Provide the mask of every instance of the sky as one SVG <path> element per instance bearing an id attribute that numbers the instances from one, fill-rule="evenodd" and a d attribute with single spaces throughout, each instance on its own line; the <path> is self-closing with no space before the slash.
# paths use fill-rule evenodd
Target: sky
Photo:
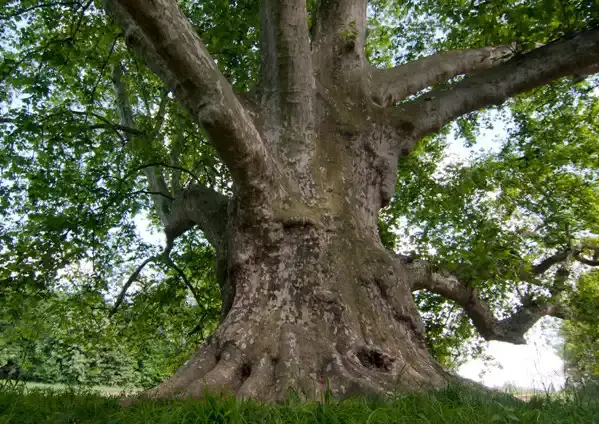
<path id="1" fill-rule="evenodd" d="M 492 341 L 488 343 L 487 354 L 493 357 L 495 361 L 471 360 L 458 368 L 458 374 L 462 376 L 481 383 L 489 387 L 502 388 L 509 386 L 543 392 L 561 389 L 565 383 L 564 368 L 564 363 L 557 353 L 561 340 L 556 327 L 558 320 L 550 318 L 544 318 L 535 325 L 526 335 L 527 345 L 515 345 L 503 342 Z"/>

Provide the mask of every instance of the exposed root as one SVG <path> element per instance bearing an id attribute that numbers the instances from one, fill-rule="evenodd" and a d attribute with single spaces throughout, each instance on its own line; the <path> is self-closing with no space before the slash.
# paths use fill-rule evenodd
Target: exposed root
<path id="1" fill-rule="evenodd" d="M 338 396 L 343 397 L 359 394 L 364 395 L 379 395 L 385 392 L 385 387 L 373 381 L 367 372 L 362 372 L 357 368 L 348 365 L 352 362 L 347 356 L 336 354 L 328 367 L 328 375 L 329 383 L 332 389 L 336 389 Z"/>
<path id="2" fill-rule="evenodd" d="M 417 370 L 400 359 L 371 346 L 362 346 L 343 353 L 336 351 L 323 352 L 321 361 L 315 364 L 312 346 L 302 346 L 306 350 L 294 349 L 280 349 L 280 358 L 274 358 L 269 354 L 263 354 L 259 360 L 252 361 L 249 350 L 244 351 L 230 342 L 218 349 L 214 340 L 199 349 L 191 360 L 178 370 L 176 374 L 155 388 L 147 391 L 136 397 L 122 400 L 121 406 L 127 406 L 141 398 L 173 398 L 202 397 L 208 394 L 231 394 L 241 398 L 250 398 L 266 400 L 284 400 L 291 391 L 303 399 L 322 401 L 327 391 L 339 399 L 354 395 L 364 395 L 376 397 L 400 390 L 424 390 L 444 386 L 448 381 L 433 368 L 427 369 L 428 373 Z M 407 384 L 403 384 L 404 377 Z"/>
<path id="3" fill-rule="evenodd" d="M 215 367 L 204 375 L 202 378 L 193 380 L 184 392 L 184 397 L 200 397 L 207 392 L 211 393 L 230 392 L 235 393 L 242 383 L 242 372 L 243 358 L 241 352 L 230 343 L 225 346 L 221 354 Z"/>
<path id="4" fill-rule="evenodd" d="M 246 372 L 242 372 L 242 376 L 244 376 L 248 370 L 249 374 L 238 391 L 237 392 L 237 396 L 244 398 L 253 398 L 270 397 L 267 395 L 274 390 L 274 368 L 273 361 L 267 357 L 263 357 L 258 364 L 252 367 L 247 364 L 244 365 Z"/>
<path id="5" fill-rule="evenodd" d="M 290 394 L 295 394 L 304 400 L 324 400 L 327 394 L 339 399 L 354 395 L 382 396 L 388 393 L 427 390 L 441 387 L 449 383 L 449 377 L 431 357 L 422 342 L 417 325 L 412 322 L 412 305 L 405 301 L 395 304 L 388 299 L 393 297 L 411 296 L 410 292 L 383 282 L 361 280 L 360 284 L 331 289 L 326 279 L 313 287 L 282 284 L 291 280 L 284 272 L 277 284 L 263 286 L 269 279 L 259 279 L 252 272 L 245 285 L 240 285 L 233 306 L 215 334 L 176 374 L 155 388 L 142 394 L 140 398 L 171 398 L 202 397 L 208 394 L 230 394 L 243 398 L 251 398 L 268 401 L 282 401 Z M 122 404 L 131 404 L 129 399 Z"/>

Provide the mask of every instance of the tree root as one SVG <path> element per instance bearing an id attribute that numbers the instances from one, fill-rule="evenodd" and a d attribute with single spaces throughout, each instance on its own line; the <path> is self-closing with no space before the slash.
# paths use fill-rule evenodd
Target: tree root
<path id="1" fill-rule="evenodd" d="M 139 399 L 153 399 L 162 398 L 171 399 L 200 398 L 208 394 L 230 394 L 242 398 L 283 401 L 290 393 L 294 393 L 304 400 L 323 401 L 328 394 L 338 399 L 354 395 L 381 396 L 400 390 L 419 390 L 418 386 L 403 384 L 404 376 L 408 382 L 420 381 L 420 390 L 443 387 L 448 381 L 446 374 L 435 374 L 437 369 L 429 369 L 430 373 L 418 372 L 415 367 L 405 363 L 398 368 L 399 357 L 393 357 L 371 346 L 363 347 L 342 353 L 331 347 L 327 353 L 323 353 L 323 361 L 318 364 L 307 360 L 293 351 L 281 349 L 279 359 L 265 353 L 256 360 L 251 360 L 251 351 L 246 347 L 245 351 L 229 341 L 219 349 L 216 340 L 212 340 L 199 348 L 195 355 L 178 370 L 176 374 L 155 388 L 148 390 L 137 396 L 123 399 L 120 406 L 127 406 Z"/>
<path id="2" fill-rule="evenodd" d="M 237 396 L 243 398 L 257 398 L 266 397 L 274 388 L 274 369 L 275 361 L 274 361 L 266 356 L 264 356 L 256 366 L 251 367 L 246 363 L 242 369 L 242 376 L 247 375 L 247 377 L 240 388 L 237 392 Z"/>

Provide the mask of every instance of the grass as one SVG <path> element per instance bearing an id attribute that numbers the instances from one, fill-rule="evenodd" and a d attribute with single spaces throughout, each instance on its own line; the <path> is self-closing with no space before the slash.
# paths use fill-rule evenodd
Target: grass
<path id="1" fill-rule="evenodd" d="M 451 387 L 435 393 L 413 394 L 386 400 L 351 399 L 339 402 L 307 403 L 291 400 L 282 404 L 262 404 L 252 401 L 242 401 L 229 397 L 212 397 L 202 400 L 174 401 L 142 401 L 128 408 L 119 408 L 116 398 L 81 389 L 52 390 L 41 388 L 5 388 L 0 394 L 0 424 L 201 424 L 229 423 L 234 424 L 261 423 L 310 424 L 334 424 L 405 423 L 416 424 L 522 423 L 599 423 L 599 401 L 574 396 L 569 398 L 557 399 L 547 396 L 536 397 L 529 402 L 523 402 L 505 394 L 482 393 L 467 387 Z"/>
<path id="2" fill-rule="evenodd" d="M 66 391 L 83 391 L 96 393 L 107 396 L 121 396 L 124 394 L 130 394 L 139 391 L 139 389 L 132 387 L 95 386 L 87 386 L 81 385 L 81 386 L 56 383 L 19 382 L 20 390 L 24 390 L 25 393 L 35 390 L 50 390 L 55 392 Z M 4 387 L 11 387 L 15 382 L 4 380 L 0 380 L 0 391 Z"/>

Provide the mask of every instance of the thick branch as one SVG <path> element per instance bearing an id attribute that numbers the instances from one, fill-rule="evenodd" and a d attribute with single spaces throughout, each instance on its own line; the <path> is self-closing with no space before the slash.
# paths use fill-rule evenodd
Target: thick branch
<path id="1" fill-rule="evenodd" d="M 531 273 L 534 275 L 540 275 L 544 273 L 548 270 L 554 265 L 562 263 L 570 258 L 574 254 L 575 250 L 570 248 L 564 250 L 546 258 L 542 261 L 536 265 L 531 268 Z"/>
<path id="2" fill-rule="evenodd" d="M 578 261 L 586 265 L 591 266 L 599 266 L 599 249 L 595 247 L 595 248 L 591 249 L 594 251 L 593 258 L 594 259 L 589 259 L 582 256 L 582 249 L 579 251 L 575 253 L 574 258 Z"/>
<path id="3" fill-rule="evenodd" d="M 186 190 L 178 194 L 172 204 L 171 211 L 169 217 L 169 225 L 164 229 L 167 235 L 167 239 L 173 240 L 177 237 L 196 225 L 202 230 L 207 240 L 216 248 L 220 247 L 222 242 L 227 223 L 227 216 L 228 198 L 220 193 L 200 185 L 192 185 Z"/>
<path id="4" fill-rule="evenodd" d="M 366 34 L 367 0 L 328 0 L 319 2 L 316 18 L 314 25 L 313 49 L 316 63 L 321 74 L 320 81 L 325 82 L 327 74 L 340 72 L 347 75 L 363 67 L 365 63 L 364 49 Z"/>
<path id="5" fill-rule="evenodd" d="M 263 194 L 270 188 L 265 182 L 276 179 L 275 170 L 263 143 L 247 112 L 235 96 L 230 85 L 221 74 L 192 26 L 173 0 L 157 0 L 150 2 L 142 0 L 103 0 L 104 9 L 124 31 L 126 40 L 174 93 L 177 98 L 188 108 L 192 116 L 204 128 L 222 160 L 227 165 L 237 185 L 253 189 Z"/>
<path id="6" fill-rule="evenodd" d="M 274 101 L 281 106 L 280 115 L 284 120 L 280 124 L 292 134 L 305 134 L 312 130 L 312 101 L 314 86 L 311 55 L 308 31 L 307 13 L 305 0 L 263 0 L 261 6 L 261 48 L 263 64 L 261 85 L 266 100 Z"/>
<path id="7" fill-rule="evenodd" d="M 279 102 L 278 94 L 280 82 L 277 55 L 277 34 L 276 15 L 270 7 L 271 0 L 262 0 L 260 10 L 260 34 L 259 38 L 260 44 L 261 61 L 260 78 L 259 84 L 263 103 L 268 105 L 270 104 L 278 106 Z M 272 110 L 277 111 L 278 107 Z"/>
<path id="8" fill-rule="evenodd" d="M 595 260 L 598 258 L 590 259 L 581 256 L 583 251 L 588 250 L 594 252 L 594 256 L 597 256 L 599 252 L 599 247 L 582 243 L 558 252 L 546 258 L 539 263 L 533 266 L 523 266 L 522 270 L 519 275 L 522 280 L 527 281 L 533 277 L 542 275 L 554 265 L 563 264 L 574 259 L 584 264 L 591 266 L 599 266 L 599 261 Z"/>
<path id="9" fill-rule="evenodd" d="M 180 156 L 185 144 L 185 135 L 182 129 L 184 123 L 180 111 L 176 111 L 174 115 L 175 122 L 176 122 L 179 129 L 173 136 L 171 150 L 171 166 L 180 166 Z M 174 194 L 178 194 L 182 190 L 181 179 L 181 170 L 173 170 L 171 177 L 171 189 Z"/>
<path id="10" fill-rule="evenodd" d="M 425 135 L 438 130 L 448 123 L 464 114 L 487 106 L 500 104 L 511 97 L 564 76 L 573 75 L 582 69 L 590 69 L 594 64 L 599 63 L 599 29 L 593 29 L 557 41 L 516 57 L 502 64 L 465 79 L 446 90 L 434 90 L 421 96 L 412 102 L 398 106 L 394 111 L 394 123 L 403 131 L 409 134 L 414 143 Z"/>
<path id="11" fill-rule="evenodd" d="M 155 124 L 153 130 L 154 135 L 158 135 L 161 131 L 164 120 L 166 113 L 166 107 L 168 102 L 169 96 L 168 98 L 169 91 L 167 90 L 162 95 L 158 110 L 154 117 L 152 117 L 152 121 L 156 123 Z"/>
<path id="12" fill-rule="evenodd" d="M 499 46 L 474 49 L 458 50 L 439 53 L 405 64 L 393 68 L 385 69 L 370 68 L 370 73 L 373 80 L 373 89 L 372 94 L 376 103 L 383 106 L 389 106 L 421 90 L 459 75 L 468 75 L 491 68 L 510 59 L 514 51 L 512 46 Z"/>
<path id="13" fill-rule="evenodd" d="M 563 263 L 573 258 L 578 261 L 589 266 L 599 266 L 599 246 L 585 243 L 582 243 L 566 249 L 553 255 L 548 257 L 538 264 L 533 266 L 530 270 L 530 274 L 535 275 L 540 275 L 547 271 L 554 265 Z M 586 258 L 581 254 L 585 251 L 590 251 L 593 255 L 593 259 Z M 521 278 L 525 279 L 528 274 L 524 272 Z"/>
<path id="14" fill-rule="evenodd" d="M 573 82 L 577 83 L 582 81 L 585 79 L 589 76 L 594 74 L 599 73 L 599 63 L 595 63 L 590 66 L 584 69 L 579 70 L 573 74 Z"/>
<path id="15" fill-rule="evenodd" d="M 468 315 L 479 332 L 486 340 L 495 340 L 518 344 L 525 344 L 524 334 L 542 317 L 548 315 L 564 318 L 565 313 L 559 302 L 525 302 L 512 316 L 499 321 L 494 315 L 488 303 L 478 295 L 477 289 L 470 287 L 454 276 L 447 273 L 435 272 L 433 268 L 427 261 L 417 260 L 405 264 L 413 291 L 424 289 L 440 295 L 460 305 Z M 554 300 L 559 294 L 559 290 L 554 290 Z M 563 274 L 558 273 L 557 277 L 562 278 Z M 559 286 L 557 280 L 555 286 Z"/>

